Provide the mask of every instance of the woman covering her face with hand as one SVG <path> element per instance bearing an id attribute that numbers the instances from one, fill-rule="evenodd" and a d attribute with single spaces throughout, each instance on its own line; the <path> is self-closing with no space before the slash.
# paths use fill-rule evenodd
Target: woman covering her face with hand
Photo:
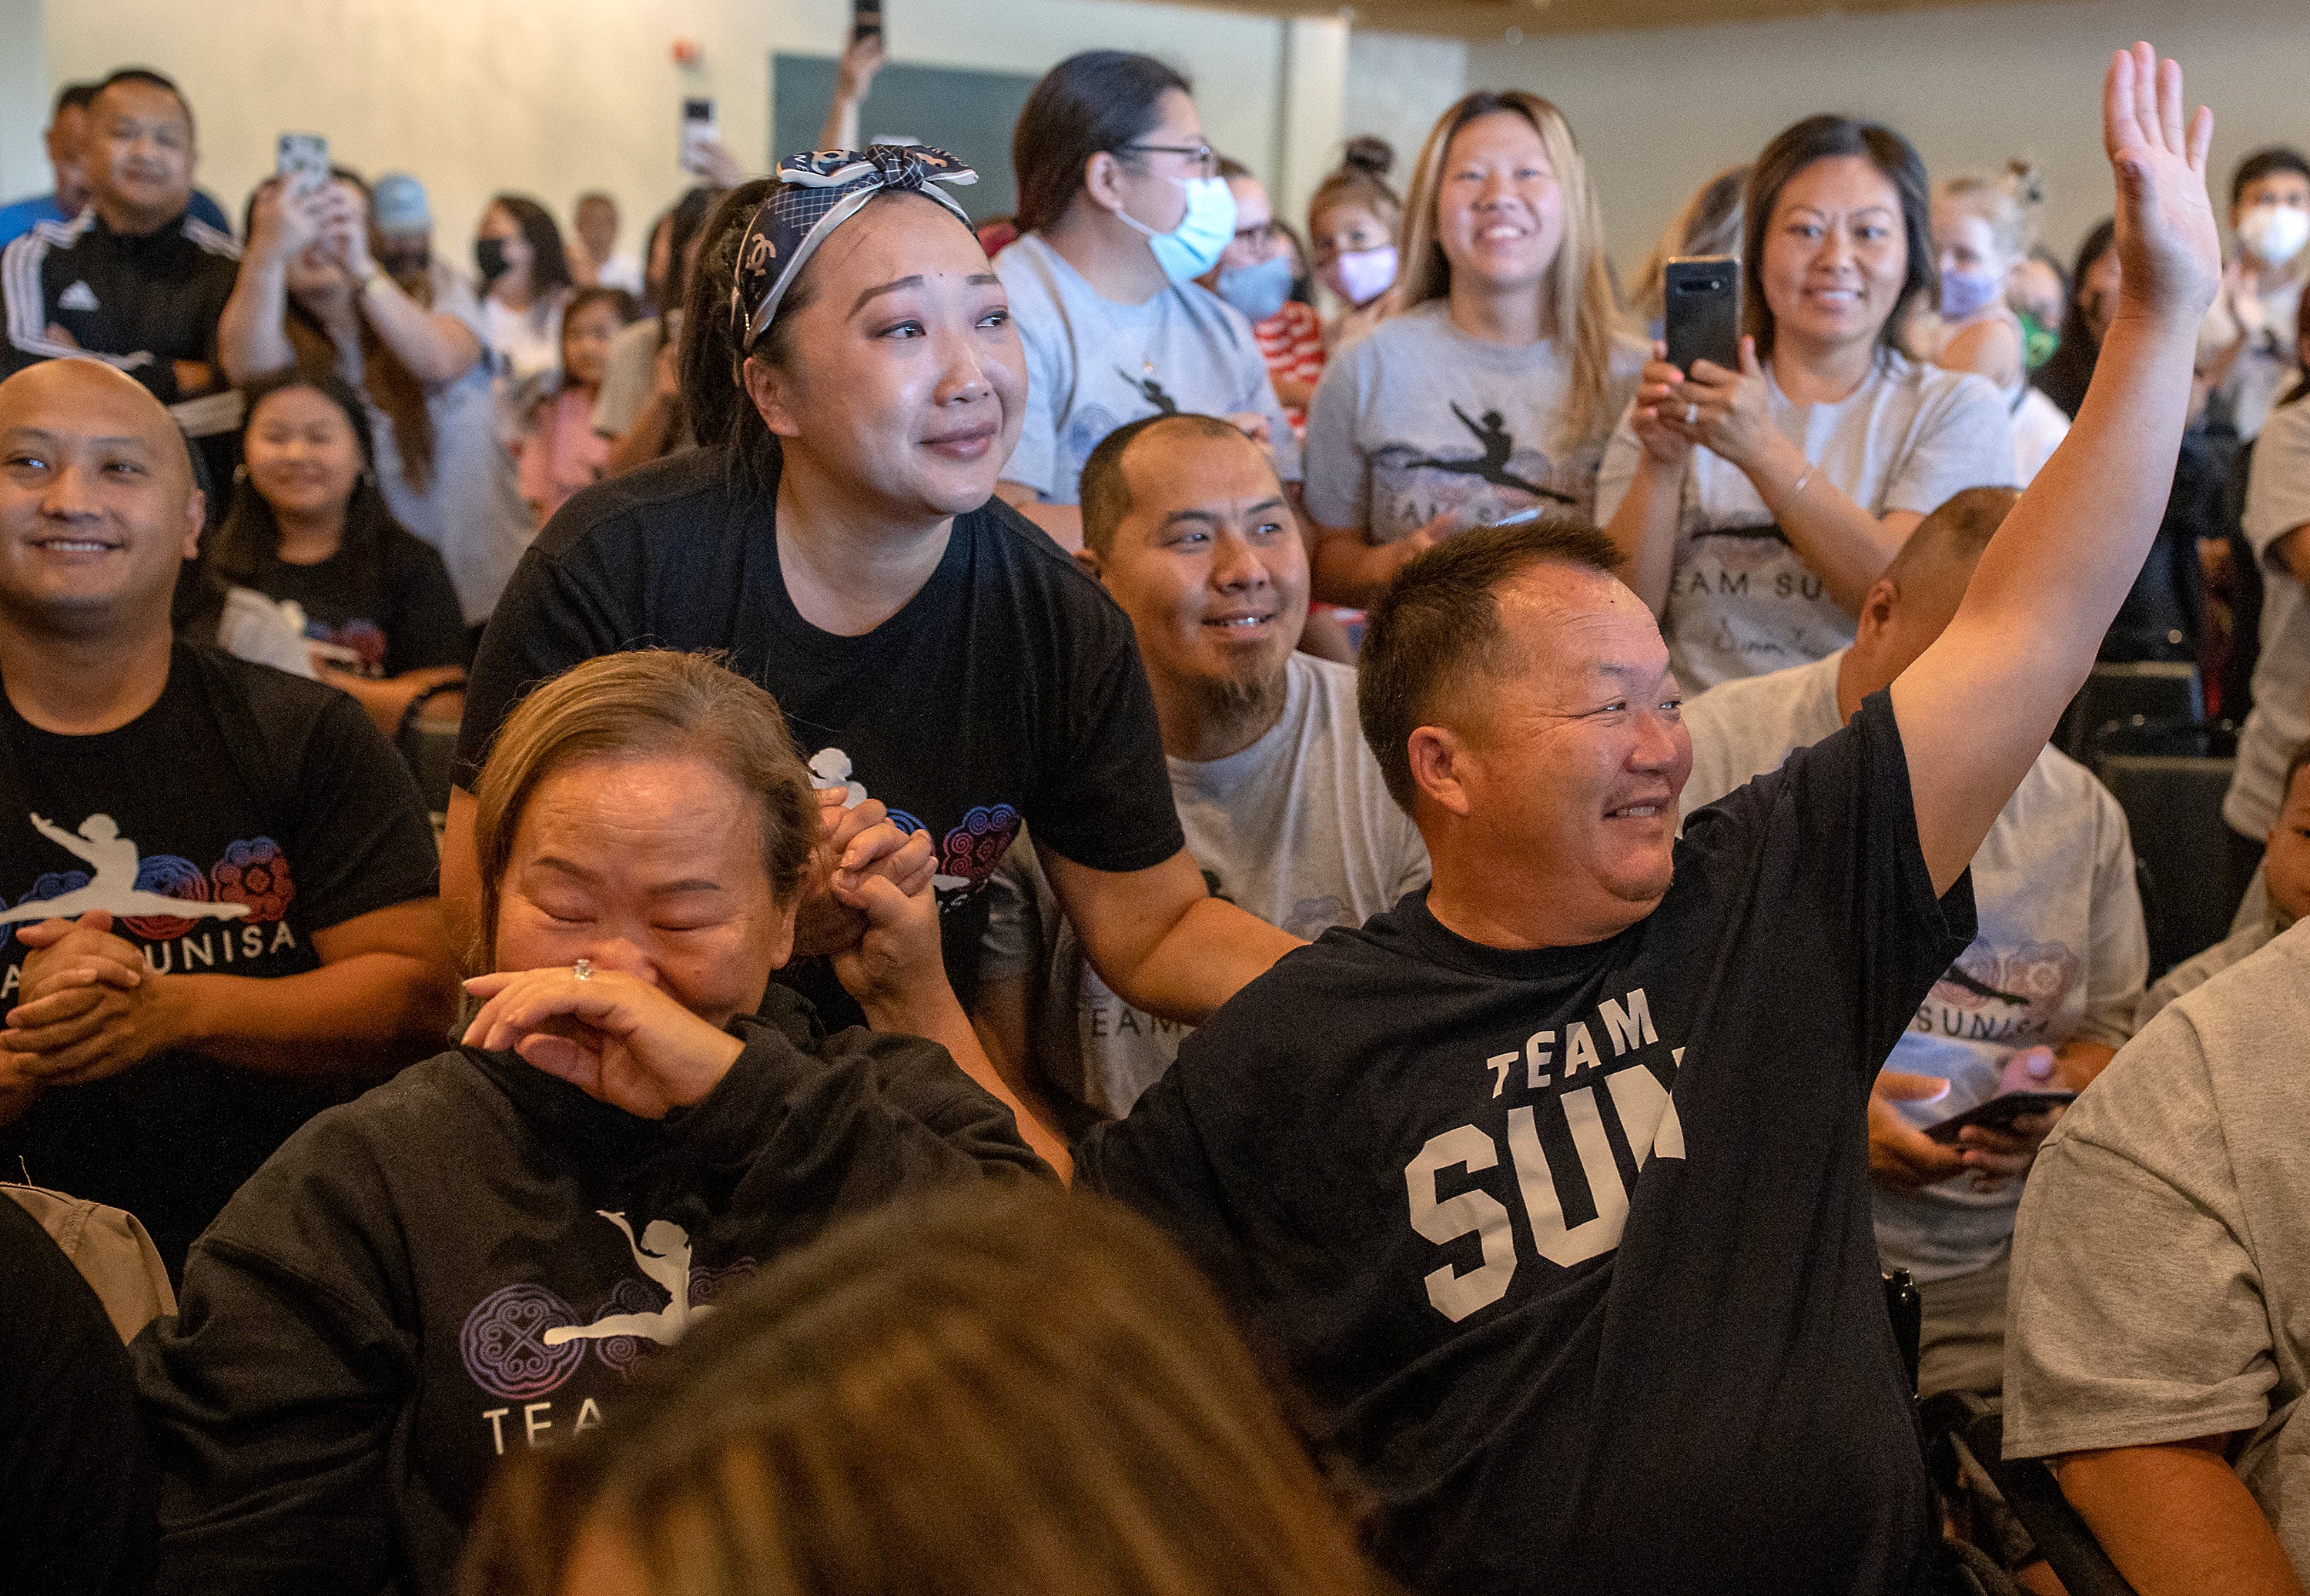
<path id="1" fill-rule="evenodd" d="M 1030 93 L 1013 134 L 1020 236 L 995 262 L 1025 352 L 1029 379 L 1018 442 L 1003 471 L 1002 495 L 1071 551 L 1082 546 L 1077 481 L 1090 451 L 1118 426 L 1150 415 L 1184 412 L 1224 416 L 1271 447 L 1283 480 L 1298 481 L 1300 458 L 1248 319 L 1196 281 L 1216 268 L 1237 234 L 1236 202 L 1204 134 L 1187 80 L 1151 56 L 1106 50 L 1077 54 L 1051 69 Z"/>
<path id="2" fill-rule="evenodd" d="M 388 737 L 421 695 L 463 681 L 467 636 L 453 585 L 439 555 L 395 522 L 375 480 L 369 421 L 357 395 L 330 372 L 293 371 L 249 386 L 243 447 L 245 465 L 222 525 L 202 547 L 201 575 L 215 600 L 236 585 L 299 604 L 307 617 L 317 675 L 356 697 Z M 204 604 L 206 636 L 214 637 L 215 615 Z"/>
<path id="3" fill-rule="evenodd" d="M 972 1081 L 996 1081 L 941 969 L 927 842 L 858 814 L 820 851 L 818 805 L 777 705 L 762 690 L 700 655 L 647 651 L 592 660 L 531 693 L 505 724 L 481 783 L 477 810 L 489 974 L 467 983 L 482 1005 L 457 1047 L 310 1123 L 256 1173 L 192 1250 L 178 1318 L 138 1343 L 140 1388 L 163 1473 L 161 1589 L 444 1590 L 483 1483 L 500 1457 L 591 1429 L 622 1401 L 628 1376 L 673 1343 L 737 1280 L 847 1215 L 924 1186 L 1039 1170 L 1007 1106 Z M 791 948 L 803 879 L 814 874 L 867 928 L 835 967 L 874 1027 L 826 1035 L 803 1001 L 769 984 Z"/>
<path id="4" fill-rule="evenodd" d="M 1680 372 L 1657 344 L 1634 404 L 1614 434 L 1598 484 L 1597 517 L 1628 559 L 1628 583 L 1661 617 L 1676 676 L 1687 692 L 1818 659 L 1851 642 L 1859 603 L 1922 517 L 1964 487 L 2011 485 L 2015 464 L 2004 404 L 1987 380 L 1912 361 L 1896 345 L 1905 310 L 1934 283 L 1924 168 L 1907 141 L 1883 126 L 1823 115 L 1793 125 L 1765 148 L 1752 169 L 1745 204 L 1744 323 L 1738 371 L 1702 360 Z"/>
<path id="5" fill-rule="evenodd" d="M 1633 390 L 1643 347 L 1619 334 L 1597 203 L 1569 126 L 1553 104 L 1521 91 L 1472 93 L 1444 114 L 1423 147 L 1409 198 L 1400 297 L 1404 308 L 1331 360 L 1310 409 L 1307 444 L 1308 516 L 1318 525 L 1314 562 L 1315 596 L 1342 605 L 1368 604 L 1415 555 L 1456 531 L 1530 511 L 1587 516 L 1605 439 Z"/>

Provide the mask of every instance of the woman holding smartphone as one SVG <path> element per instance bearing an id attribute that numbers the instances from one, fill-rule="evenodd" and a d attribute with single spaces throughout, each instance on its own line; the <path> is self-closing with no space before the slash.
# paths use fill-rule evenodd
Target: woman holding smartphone
<path id="1" fill-rule="evenodd" d="M 1896 344 L 1906 309 L 1935 282 L 1925 169 L 1911 144 L 1888 126 L 1820 115 L 1789 127 L 1761 152 L 1749 180 L 1743 256 L 1745 336 L 1738 372 L 1702 360 L 1680 372 L 1656 344 L 1636 401 L 1614 434 L 1597 487 L 1597 517 L 1628 557 L 1629 583 L 1661 617 L 1677 677 L 1687 692 L 1818 659 L 1851 642 L 1862 599 L 1924 516 L 1964 487 L 2013 484 L 2014 459 L 2003 401 L 1985 378 L 1911 361 Z"/>
<path id="2" fill-rule="evenodd" d="M 1643 346 L 1618 334 L 1598 205 L 1568 123 L 1550 101 L 1516 91 L 1470 94 L 1445 113 L 1422 147 L 1407 206 L 1400 311 L 1332 358 L 1308 411 L 1306 508 L 1316 525 L 1313 589 L 1317 599 L 1345 606 L 1368 604 L 1413 556 L 1457 530 L 1536 508 L 1586 517 L 1594 503 L 1597 469 L 1612 422 L 1633 393 Z"/>

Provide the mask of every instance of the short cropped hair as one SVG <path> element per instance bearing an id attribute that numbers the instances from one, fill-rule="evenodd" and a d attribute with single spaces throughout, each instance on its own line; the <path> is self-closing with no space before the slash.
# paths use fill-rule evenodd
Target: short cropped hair
<path id="1" fill-rule="evenodd" d="M 482 893 L 482 958 L 492 963 L 502 887 L 521 815 L 542 781 L 562 767 L 590 757 L 678 753 L 704 759 L 759 801 L 762 859 L 775 901 L 783 903 L 795 891 L 816 846 L 819 812 L 810 777 L 777 703 L 767 690 L 708 655 L 640 649 L 596 656 L 545 682 L 520 700 L 497 733 L 475 787 L 475 847 Z"/>
<path id="2" fill-rule="evenodd" d="M 117 69 L 95 84 L 90 93 L 87 103 L 92 108 L 95 100 L 110 88 L 122 83 L 140 84 L 165 91 L 176 98 L 184 112 L 188 130 L 195 134 L 194 113 L 187 98 L 176 82 L 166 75 L 150 68 L 131 66 Z"/>
<path id="3" fill-rule="evenodd" d="M 1193 413 L 1172 413 L 1142 418 L 1110 432 L 1090 453 L 1081 473 L 1078 494 L 1085 547 L 1103 559 L 1110 553 L 1117 529 L 1134 507 L 1124 465 L 1124 456 L 1136 438 L 1155 428 L 1175 425 L 1187 429 L 1199 437 L 1214 439 L 1231 438 L 1250 442 L 1238 428 L 1221 418 Z"/>
<path id="4" fill-rule="evenodd" d="M 91 104 L 98 91 L 98 84 L 88 82 L 66 83 L 58 91 L 55 99 L 51 120 L 60 117 L 65 111 L 75 108 L 85 109 Z"/>
<path id="5" fill-rule="evenodd" d="M 1623 558 L 1611 538 L 1585 521 L 1550 517 L 1528 525 L 1479 527 L 1420 553 L 1403 568 L 1368 616 L 1368 629 L 1359 657 L 1358 701 L 1360 724 L 1391 795 L 1410 814 L 1417 790 L 1407 749 L 1411 733 L 1433 721 L 1437 707 L 1472 676 L 1499 677 L 1513 673 L 1521 661 L 1514 639 L 1501 623 L 1497 594 L 1501 586 L 1540 563 L 1557 562 L 1616 576 Z"/>
<path id="6" fill-rule="evenodd" d="M 1921 520 L 1885 572 L 1898 587 L 1918 570 L 1946 566 L 1970 566 L 1976 561 L 2019 499 L 2019 490 L 2010 487 L 1984 486 L 1961 490 Z"/>
<path id="7" fill-rule="evenodd" d="M 2255 150 L 2242 159 L 2234 171 L 2231 187 L 2231 203 L 2234 208 L 2241 200 L 2245 191 L 2251 184 L 2276 173 L 2289 172 L 2310 180 L 2310 160 L 2290 146 L 2274 145 Z"/>

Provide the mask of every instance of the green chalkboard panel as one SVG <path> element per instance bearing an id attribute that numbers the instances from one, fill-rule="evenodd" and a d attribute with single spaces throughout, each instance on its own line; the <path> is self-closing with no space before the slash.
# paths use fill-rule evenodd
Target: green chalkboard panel
<path id="1" fill-rule="evenodd" d="M 869 143 L 880 137 L 908 138 L 944 147 L 976 167 L 981 177 L 977 186 L 950 190 L 977 221 L 1009 214 L 1015 209 L 1015 185 L 1009 157 L 1012 128 L 1036 78 L 1016 74 L 893 64 L 882 67 L 862 109 L 861 136 Z M 773 160 L 813 147 L 833 94 L 837 65 L 835 58 L 777 53 L 771 56 Z"/>

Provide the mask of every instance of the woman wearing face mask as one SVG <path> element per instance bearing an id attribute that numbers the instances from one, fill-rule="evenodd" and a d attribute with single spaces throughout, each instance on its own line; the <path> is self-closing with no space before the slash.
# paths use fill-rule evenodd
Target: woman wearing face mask
<path id="1" fill-rule="evenodd" d="M 1425 143 L 1415 174 L 1407 214 L 1402 310 L 1331 360 L 1309 412 L 1307 511 L 1317 525 L 1313 591 L 1333 604 L 1366 605 L 1417 554 L 1457 530 L 1529 511 L 1588 516 L 1605 438 L 1633 390 L 1644 349 L 1618 332 L 1599 210 L 1568 124 L 1548 100 L 1516 91 L 1473 93 L 1446 112 Z"/>
<path id="2" fill-rule="evenodd" d="M 1769 143 L 1753 166 L 1745 204 L 1744 337 L 1737 372 L 1702 360 L 1679 372 L 1657 344 L 1634 404 L 1615 432 L 1598 490 L 1598 516 L 1628 559 L 1628 584 L 1660 614 L 1676 676 L 1687 692 L 1818 659 L 1850 643 L 1862 599 L 1924 516 L 1964 487 L 2012 484 L 2015 464 L 2004 404 L 1986 379 L 1913 361 L 1897 347 L 1905 312 L 1934 282 L 1925 171 L 1913 147 L 1889 127 L 1824 115 L 1796 123 Z"/>
<path id="3" fill-rule="evenodd" d="M 515 388 L 544 386 L 560 369 L 561 315 L 573 283 L 558 224 L 541 204 L 525 196 L 503 193 L 495 197 L 484 213 L 476 237 L 475 259 L 482 291 L 483 335 L 495 374 Z"/>
<path id="4" fill-rule="evenodd" d="M 376 479 L 396 521 L 442 554 L 470 629 L 485 620 L 536 526 L 518 489 L 514 461 L 499 438 L 496 403 L 481 334 L 482 313 L 469 282 L 441 260 L 432 260 L 412 293 L 373 259 L 369 195 L 348 173 L 334 186 L 305 195 L 290 194 L 276 178 L 261 186 L 251 201 L 241 269 L 218 327 L 221 361 L 237 386 L 300 365 L 333 369 L 362 395 L 373 434 Z"/>
<path id="5" fill-rule="evenodd" d="M 1240 163 L 1222 157 L 1218 166 L 1236 204 L 1236 232 L 1214 270 L 1198 281 L 1243 314 L 1252 325 L 1278 399 L 1295 433 L 1304 429 L 1306 407 L 1323 367 L 1324 352 L 1320 319 L 1305 298 L 1304 267 L 1295 240 L 1273 216 L 1265 187 Z"/>
<path id="6" fill-rule="evenodd" d="M 1342 307 L 1324 328 L 1327 350 L 1334 353 L 1365 334 L 1398 308 L 1399 238 L 1402 214 L 1402 200 L 1385 180 L 1394 163 L 1394 151 L 1385 141 L 1368 134 L 1350 139 L 1340 167 L 1318 186 L 1309 204 L 1308 226 L 1316 275 Z"/>
<path id="7" fill-rule="evenodd" d="M 681 649 L 719 649 L 776 695 L 804 747 L 825 802 L 854 814 L 883 803 L 933 841 L 952 978 L 967 1002 L 973 996 L 991 874 L 1023 826 L 1094 966 L 1110 987 L 1143 1011 L 1194 1024 L 1297 942 L 1208 893 L 1174 811 L 1155 711 L 1128 620 L 1093 580 L 993 495 L 1027 404 L 1027 366 L 1002 287 L 947 186 L 977 176 L 941 151 L 883 147 L 788 157 L 777 176 L 734 188 L 708 223 L 685 316 L 683 399 L 705 444 L 573 498 L 534 544 L 486 635 L 473 673 L 444 842 L 444 897 L 453 921 L 471 924 L 480 899 L 472 782 L 501 722 L 528 684 L 645 637 Z M 808 907 L 801 944 L 807 954 L 837 952 L 856 927 Z M 790 975 L 830 1015 L 847 1009 L 821 961 Z"/>
<path id="8" fill-rule="evenodd" d="M 2241 161 L 2233 175 L 2230 220 L 2240 250 L 2226 270 L 2221 291 L 2210 309 L 2200 337 L 2199 378 L 2210 387 L 2210 420 L 2228 419 L 2242 439 L 2254 439 L 2280 395 L 2293 385 L 2297 366 L 2296 325 L 2306 278 L 2310 271 L 2310 160 L 2290 148 L 2275 146 L 2254 152 Z"/>
<path id="9" fill-rule="evenodd" d="M 2009 408 L 2018 481 L 2026 487 L 2068 432 L 2068 418 L 2029 382 L 2025 330 L 2008 297 L 2016 269 L 2027 260 L 2032 236 L 2031 209 L 2041 202 L 2035 168 L 2017 159 L 1999 177 L 1964 174 L 1937 186 L 1932 212 L 1941 292 L 1932 315 L 1917 317 L 1911 337 L 1912 351 L 1947 369 L 1975 372 L 1993 383 Z"/>
<path id="10" fill-rule="evenodd" d="M 439 554 L 395 523 L 374 479 L 369 422 L 359 395 L 331 372 L 293 371 L 248 386 L 243 468 L 223 524 L 203 542 L 200 569 L 204 586 L 219 596 L 234 585 L 300 604 L 308 619 L 307 636 L 329 650 L 315 657 L 316 674 L 357 698 L 387 737 L 395 734 L 414 700 L 463 679 L 468 640 L 454 588 Z"/>
<path id="11" fill-rule="evenodd" d="M 1029 361 L 1029 395 L 1018 445 L 1004 470 L 1000 494 L 1071 550 L 1081 546 L 1076 483 L 1091 449 L 1120 424 L 1153 414 L 1185 412 L 1224 416 L 1271 447 L 1285 481 L 1299 479 L 1298 452 L 1247 319 L 1196 282 L 1218 266 L 1237 231 L 1236 204 L 1203 134 L 1187 82 L 1159 61 L 1122 51 L 1090 51 L 1062 61 L 1036 85 L 1018 119 L 1012 148 L 1021 236 L 995 260 Z"/>

